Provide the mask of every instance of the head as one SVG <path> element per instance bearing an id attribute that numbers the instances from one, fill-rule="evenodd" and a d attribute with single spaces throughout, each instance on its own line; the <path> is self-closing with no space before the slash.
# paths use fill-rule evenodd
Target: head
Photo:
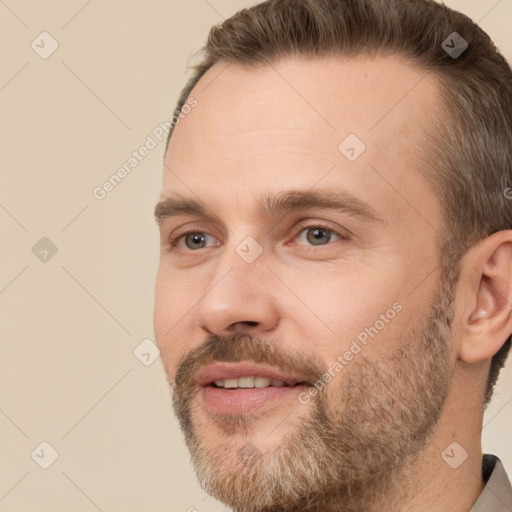
<path id="1" fill-rule="evenodd" d="M 484 410 L 510 346 L 511 321 L 512 208 L 506 191 L 512 182 L 512 71 L 485 33 L 464 16 L 430 0 L 272 0 L 240 12 L 211 31 L 202 59 L 179 99 L 177 113 L 192 96 L 198 105 L 168 136 L 161 203 L 155 208 L 163 238 L 155 304 L 155 332 L 173 392 L 174 405 L 201 480 L 207 489 L 237 510 L 315 510 L 320 503 L 328 507 L 343 499 L 347 510 L 372 509 L 406 467 L 417 459 L 450 413 L 450 395 L 471 383 L 470 400 Z M 251 386 L 250 372 L 287 379 L 288 387 L 266 390 L 220 389 L 212 382 L 243 374 L 250 379 L 236 384 Z M 455 58 L 442 45 L 456 31 L 469 47 Z"/>

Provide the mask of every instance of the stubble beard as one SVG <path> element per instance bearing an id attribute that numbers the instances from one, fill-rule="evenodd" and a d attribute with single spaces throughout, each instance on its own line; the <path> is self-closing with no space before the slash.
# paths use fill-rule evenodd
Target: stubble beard
<path id="1" fill-rule="evenodd" d="M 450 291 L 445 288 L 436 298 L 431 307 L 427 319 L 400 335 L 394 352 L 376 361 L 361 353 L 306 406 L 297 403 L 298 408 L 310 407 L 309 412 L 299 408 L 298 421 L 288 418 L 291 427 L 271 451 L 263 451 L 250 442 L 251 432 L 257 428 L 257 417 L 249 415 L 211 417 L 202 410 L 193 387 L 192 378 L 197 369 L 208 362 L 253 360 L 262 363 L 285 363 L 291 356 L 280 352 L 276 345 L 247 336 L 237 335 L 228 339 L 213 337 L 182 360 L 173 383 L 173 406 L 191 455 L 192 462 L 202 487 L 210 494 L 237 512 L 271 512 L 316 511 L 359 512 L 377 509 L 396 490 L 393 485 L 414 461 L 433 433 L 449 391 L 452 373 L 450 354 L 452 312 L 449 299 Z M 321 368 L 310 363 L 311 358 L 294 356 L 293 360 L 298 370 L 307 370 L 308 375 L 323 373 Z M 206 443 L 197 431 L 221 426 L 216 442 Z M 249 438 L 241 451 L 239 447 L 242 437 Z"/>

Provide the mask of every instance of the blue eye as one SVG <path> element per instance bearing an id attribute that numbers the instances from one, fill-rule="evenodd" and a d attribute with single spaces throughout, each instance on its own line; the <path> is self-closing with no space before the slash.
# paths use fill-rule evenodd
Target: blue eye
<path id="1" fill-rule="evenodd" d="M 321 246 L 327 245 L 332 242 L 343 239 L 347 239 L 347 237 L 334 230 L 318 224 L 303 226 L 295 237 L 300 242 L 291 245 Z M 176 235 L 170 239 L 169 246 L 173 248 L 181 245 L 183 240 L 184 247 L 182 246 L 185 250 L 195 251 L 203 248 L 215 246 L 221 244 L 213 237 L 206 232 L 198 231 L 191 231 Z M 208 245 L 208 238 L 212 239 Z"/>

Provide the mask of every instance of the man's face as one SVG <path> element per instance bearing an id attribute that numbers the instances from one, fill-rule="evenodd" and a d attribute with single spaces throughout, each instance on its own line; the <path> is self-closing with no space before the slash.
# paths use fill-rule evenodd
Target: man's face
<path id="1" fill-rule="evenodd" d="M 402 452 L 401 465 L 420 450 L 440 414 L 454 361 L 447 331 L 436 238 L 441 226 L 441 206 L 418 170 L 425 121 L 437 111 L 435 81 L 396 58 L 368 60 L 287 60 L 257 70 L 219 63 L 209 71 L 191 93 L 198 105 L 176 126 L 165 161 L 161 199 L 198 203 L 203 212 L 166 203 L 160 208 L 161 256 L 155 296 L 155 333 L 174 396 L 174 407 L 205 488 L 238 510 L 306 508 L 308 491 L 329 503 L 334 493 L 351 510 L 350 499 L 372 499 L 390 483 L 390 477 L 398 473 L 397 450 Z M 367 492 L 371 482 L 376 493 Z"/>

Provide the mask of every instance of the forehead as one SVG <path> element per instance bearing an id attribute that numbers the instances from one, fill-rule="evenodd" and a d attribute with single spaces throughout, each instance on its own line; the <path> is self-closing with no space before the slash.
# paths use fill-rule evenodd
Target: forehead
<path id="1" fill-rule="evenodd" d="M 311 188 L 321 181 L 324 186 L 335 185 L 365 196 L 368 201 L 394 201 L 389 207 L 397 213 L 396 194 L 424 194 L 426 201 L 416 198 L 416 206 L 422 214 L 432 216 L 433 198 L 428 196 L 427 184 L 417 170 L 418 159 L 424 156 L 422 149 L 426 122 L 437 113 L 437 80 L 422 70 L 416 69 L 399 57 L 308 59 L 295 58 L 260 67 L 243 67 L 234 64 L 220 63 L 211 68 L 198 83 L 191 94 L 197 101 L 197 106 L 176 125 L 165 160 L 162 196 L 178 191 L 180 195 L 206 197 L 213 195 L 213 186 L 241 207 L 250 196 L 299 186 Z M 360 156 L 353 161 L 346 156 L 353 156 L 352 147 Z"/>

